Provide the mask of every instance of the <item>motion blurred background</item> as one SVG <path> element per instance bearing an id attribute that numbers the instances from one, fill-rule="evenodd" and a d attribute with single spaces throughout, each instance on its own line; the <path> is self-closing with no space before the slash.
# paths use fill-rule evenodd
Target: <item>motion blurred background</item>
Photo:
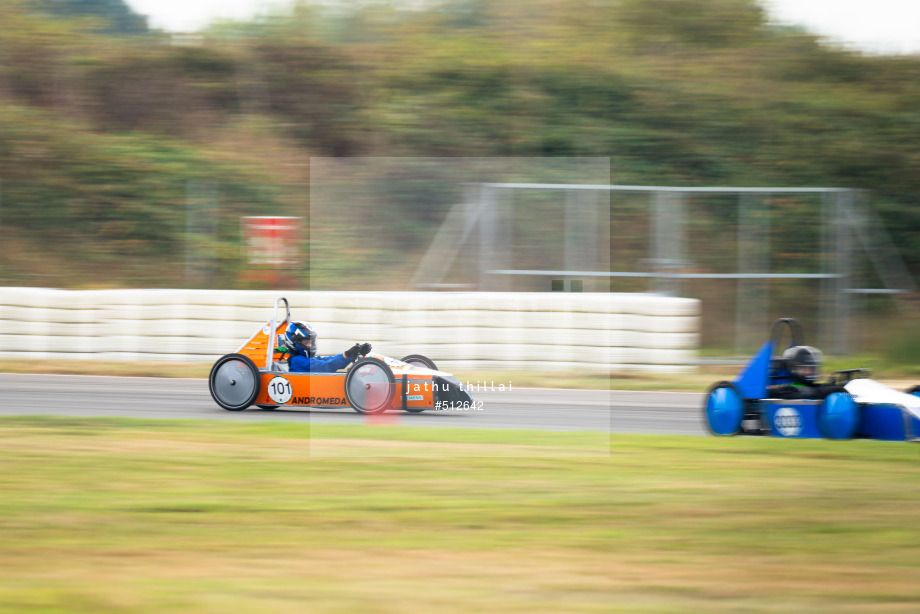
<path id="1" fill-rule="evenodd" d="M 920 58 L 894 46 L 856 48 L 775 19 L 771 4 L 814 5 L 808 0 L 278 0 L 247 17 L 240 0 L 0 0 L 0 359 L 0 461 L 0 612 L 181 613 L 713 612 L 917 612 L 920 577 L 916 448 L 912 444 L 628 434 L 694 432 L 705 386 L 733 377 L 776 317 L 795 317 L 830 356 L 827 369 L 869 366 L 902 389 L 920 382 L 920 321 L 916 288 L 920 267 Z M 207 377 L 213 360 L 257 331 L 277 295 L 290 296 L 294 315 L 318 324 L 324 354 L 367 339 L 383 354 L 426 353 L 470 383 L 508 384 L 508 392 L 486 393 L 483 413 L 429 412 L 391 422 L 348 423 L 351 411 L 223 412 L 208 397 L 202 380 L 55 377 L 87 357 L 86 373 Z M 186 17 L 207 3 L 234 19 L 167 22 L 160 10 L 174 1 Z M 916 0 L 903 0 L 891 19 L 918 32 Z M 833 22 L 858 2 L 835 0 L 820 15 Z M 867 0 L 864 24 L 896 0 Z M 10 375 L 7 365 L 39 374 Z"/>
<path id="2" fill-rule="evenodd" d="M 190 34 L 158 30 L 121 0 L 4 0 L 0 13 L 0 285 L 75 288 L 162 288 L 407 289 L 452 208 L 464 200 L 464 186 L 477 181 L 578 182 L 634 186 L 817 187 L 856 189 L 861 210 L 840 233 L 840 214 L 821 194 L 773 194 L 752 208 L 739 207 L 738 194 L 687 194 L 682 199 L 679 271 L 700 275 L 664 289 L 646 277 L 613 277 L 604 291 L 665 291 L 703 300 L 702 345 L 713 356 L 746 349 L 733 325 L 746 304 L 737 293 L 752 290 L 733 279 L 705 277 L 742 271 L 749 240 L 760 270 L 790 277 L 756 282 L 761 319 L 794 315 L 815 331 L 827 307 L 826 280 L 797 276 L 839 270 L 841 254 L 847 259 L 848 289 L 872 290 L 851 296 L 852 340 L 845 348 L 885 352 L 892 360 L 920 364 L 915 280 L 920 270 L 920 173 L 920 106 L 920 56 L 857 52 L 799 27 L 775 23 L 756 0 L 540 0 L 524 3 L 478 0 L 431 2 L 302 2 L 277 6 L 250 20 L 221 20 Z M 613 271 L 648 273 L 658 231 L 653 193 L 609 194 L 609 257 L 594 260 Z M 516 200 L 521 224 L 531 223 L 516 258 L 533 263 L 565 241 L 535 222 L 566 198 L 548 193 Z M 292 252 L 276 260 L 254 256 L 244 218 L 259 215 L 293 219 Z M 472 170 L 468 164 L 333 164 L 330 159 L 561 159 L 559 164 Z M 322 167 L 322 178 L 351 186 L 353 193 L 310 201 Z M 760 221 L 761 235 L 740 235 L 744 214 Z M 566 173 L 562 160 L 583 160 L 579 177 Z M 443 276 L 458 285 L 480 282 L 455 273 Z M 551 291 L 552 278 L 521 288 Z"/>

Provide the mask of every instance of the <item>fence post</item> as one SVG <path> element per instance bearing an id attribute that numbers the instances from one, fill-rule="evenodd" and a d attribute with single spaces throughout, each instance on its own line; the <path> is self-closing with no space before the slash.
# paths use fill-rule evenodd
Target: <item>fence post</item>
<path id="1" fill-rule="evenodd" d="M 836 193 L 836 201 L 834 221 L 836 230 L 836 269 L 835 308 L 833 353 L 840 355 L 844 355 L 850 352 L 850 325 L 851 297 L 850 293 L 852 270 L 852 230 L 850 222 L 850 205 L 852 198 L 852 190 L 841 190 Z"/>
<path id="2" fill-rule="evenodd" d="M 654 279 L 653 288 L 656 292 L 671 296 L 679 296 L 681 288 L 680 280 L 669 276 L 684 266 L 684 193 L 659 190 L 653 192 L 652 222 L 651 226 L 653 253 L 652 264 L 653 272 L 662 275 Z"/>
<path id="3" fill-rule="evenodd" d="M 738 235 L 737 240 L 738 274 L 766 274 L 770 272 L 770 223 L 769 194 L 753 193 L 741 193 L 738 200 Z M 735 347 L 736 355 L 745 355 L 750 350 L 756 348 L 757 340 L 763 338 L 768 324 L 769 280 L 740 278 L 737 285 Z"/>
<path id="4" fill-rule="evenodd" d="M 216 272 L 216 259 L 214 255 L 215 244 L 218 237 L 218 219 L 219 213 L 218 184 L 213 182 L 188 181 L 187 186 L 186 253 L 186 282 L 189 287 L 195 286 L 213 277 Z M 201 242 L 208 242 L 203 248 Z"/>
<path id="5" fill-rule="evenodd" d="M 564 229 L 564 269 L 568 271 L 597 271 L 597 249 L 598 205 L 597 192 L 593 190 L 566 190 Z M 590 289 L 595 280 L 589 278 L 581 281 Z M 574 280 L 568 279 L 569 285 Z"/>

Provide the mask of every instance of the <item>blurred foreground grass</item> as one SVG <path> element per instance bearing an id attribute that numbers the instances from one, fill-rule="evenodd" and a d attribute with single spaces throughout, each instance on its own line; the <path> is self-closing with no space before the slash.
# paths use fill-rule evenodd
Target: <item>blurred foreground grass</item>
<path id="1" fill-rule="evenodd" d="M 920 494 L 912 486 L 918 478 L 918 448 L 908 444 L 614 435 L 608 457 L 565 458 L 586 445 L 580 434 L 425 429 L 304 425 L 22 417 L 0 419 L 0 610 L 22 612 L 371 612 L 882 612 L 917 612 L 920 581 Z M 554 447 L 563 457 L 545 455 Z"/>
<path id="2" fill-rule="evenodd" d="M 717 381 L 734 379 L 743 366 L 739 365 L 704 365 L 689 373 L 665 374 L 639 373 L 610 373 L 517 371 L 507 370 L 485 371 L 458 371 L 454 373 L 464 382 L 491 382 L 519 387 L 632 390 L 664 390 L 701 392 Z M 0 359 L 0 372 L 156 377 L 207 378 L 212 363 L 180 363 L 76 360 L 66 361 Z M 920 365 L 894 363 L 876 355 L 860 355 L 849 357 L 827 359 L 825 375 L 833 370 L 867 366 L 872 369 L 872 377 L 900 388 L 920 383 Z"/>

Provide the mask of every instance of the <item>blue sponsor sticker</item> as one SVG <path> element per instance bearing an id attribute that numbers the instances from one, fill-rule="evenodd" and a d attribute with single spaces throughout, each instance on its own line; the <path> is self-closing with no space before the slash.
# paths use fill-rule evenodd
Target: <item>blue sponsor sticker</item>
<path id="1" fill-rule="evenodd" d="M 774 424 L 778 432 L 785 437 L 796 437 L 800 435 L 803 425 L 801 416 L 796 409 L 789 407 L 782 407 L 775 412 L 774 419 Z"/>

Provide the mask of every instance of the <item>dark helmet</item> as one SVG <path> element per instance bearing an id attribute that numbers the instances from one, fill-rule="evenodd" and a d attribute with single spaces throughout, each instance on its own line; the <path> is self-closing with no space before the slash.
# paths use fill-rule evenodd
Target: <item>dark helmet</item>
<path id="1" fill-rule="evenodd" d="M 301 322 L 297 321 L 290 324 L 287 330 L 286 335 L 292 346 L 305 352 L 311 357 L 315 355 L 316 351 L 316 343 L 317 333 L 309 323 Z"/>
<path id="2" fill-rule="evenodd" d="M 787 367 L 793 378 L 810 383 L 815 382 L 818 378 L 820 373 L 822 357 L 821 352 L 815 348 L 808 346 L 793 346 L 786 349 L 783 354 L 783 358 Z"/>

